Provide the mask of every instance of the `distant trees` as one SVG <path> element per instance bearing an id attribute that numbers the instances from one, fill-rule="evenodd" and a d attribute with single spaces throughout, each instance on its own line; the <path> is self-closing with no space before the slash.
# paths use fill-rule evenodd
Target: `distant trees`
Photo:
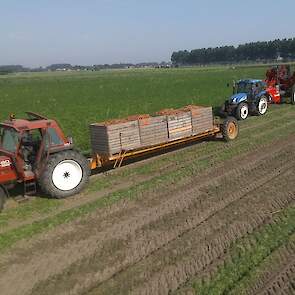
<path id="1" fill-rule="evenodd" d="M 67 63 L 61 63 L 59 64 L 53 64 L 49 66 L 46 67 L 46 69 L 51 71 L 62 70 L 70 70 L 72 69 L 72 65 Z"/>
<path id="2" fill-rule="evenodd" d="M 24 72 L 28 70 L 29 69 L 22 67 L 24 66 L 18 65 L 2 65 L 4 66 L 0 66 L 0 75 L 2 74 L 6 74 L 16 72 Z"/>
<path id="3" fill-rule="evenodd" d="M 171 60 L 173 64 L 191 65 L 198 64 L 223 63 L 230 63 L 246 61 L 259 61 L 274 60 L 279 57 L 286 60 L 291 60 L 295 59 L 295 38 L 289 38 L 291 39 L 286 39 L 261 42 L 255 42 L 243 44 L 237 47 L 231 46 L 225 46 L 213 48 L 209 48 L 195 49 L 190 51 L 184 50 L 172 53 Z"/>

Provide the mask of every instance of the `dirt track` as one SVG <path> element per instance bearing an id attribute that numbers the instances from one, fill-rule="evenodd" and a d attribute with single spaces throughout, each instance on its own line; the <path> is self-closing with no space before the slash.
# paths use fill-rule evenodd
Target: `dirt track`
<path id="1" fill-rule="evenodd" d="M 55 228 L 28 241 L 20 241 L 11 249 L 0 256 L 0 282 L 1 294 L 149 294 L 167 294 L 174 291 L 180 294 L 191 294 L 192 290 L 187 284 L 191 279 L 206 276 L 210 277 L 226 257 L 228 249 L 232 243 L 267 224 L 276 222 L 275 213 L 295 205 L 295 135 L 291 135 L 288 139 L 261 148 L 255 152 L 245 153 L 196 174 L 173 186 L 166 187 L 163 191 L 152 189 L 132 200 L 121 201 L 107 208 L 101 209 L 75 221 Z M 291 243 L 287 248 L 278 249 L 278 255 L 282 258 L 274 269 L 263 275 L 257 284 L 248 290 L 248 294 L 278 294 L 285 288 L 290 295 L 294 291 L 295 269 L 295 246 Z M 207 157 L 214 157 L 214 151 Z M 176 169 L 167 165 L 166 169 Z"/>

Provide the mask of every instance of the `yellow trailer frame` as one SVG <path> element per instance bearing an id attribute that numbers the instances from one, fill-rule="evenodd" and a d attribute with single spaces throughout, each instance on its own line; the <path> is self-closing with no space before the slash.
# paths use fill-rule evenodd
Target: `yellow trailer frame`
<path id="1" fill-rule="evenodd" d="M 113 163 L 113 168 L 117 168 L 121 166 L 124 159 L 140 156 L 155 152 L 159 150 L 164 149 L 178 145 L 189 143 L 214 136 L 221 133 L 221 127 L 215 125 L 213 129 L 209 131 L 199 134 L 188 137 L 182 138 L 152 146 L 142 148 L 134 150 L 130 150 L 126 151 L 122 150 L 120 153 L 113 155 L 109 157 L 104 155 L 94 154 L 90 159 L 90 166 L 92 170 L 103 167 L 109 165 Z"/>

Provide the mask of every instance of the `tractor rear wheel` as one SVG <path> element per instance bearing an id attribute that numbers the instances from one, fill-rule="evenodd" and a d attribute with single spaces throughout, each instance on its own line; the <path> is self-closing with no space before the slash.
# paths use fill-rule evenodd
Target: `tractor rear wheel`
<path id="1" fill-rule="evenodd" d="M 48 195 L 59 199 L 64 198 L 79 193 L 85 186 L 89 180 L 90 172 L 89 164 L 86 158 L 78 152 L 73 150 L 67 150 L 69 151 L 64 151 L 51 155 L 48 161 L 47 165 L 39 179 L 39 184 L 42 190 Z"/>
<path id="2" fill-rule="evenodd" d="M 259 115 L 263 115 L 267 112 L 268 106 L 268 101 L 267 97 L 263 95 L 264 96 L 261 96 L 257 104 L 257 114 Z"/>
<path id="3" fill-rule="evenodd" d="M 249 108 L 247 103 L 243 102 L 239 104 L 236 109 L 236 118 L 239 120 L 243 120 L 247 119 L 247 118 L 249 114 Z"/>
<path id="4" fill-rule="evenodd" d="M 5 191 L 0 185 L 0 212 L 3 210 L 5 202 L 6 202 L 6 198 L 7 196 Z"/>
<path id="5" fill-rule="evenodd" d="M 229 141 L 236 139 L 239 133 L 239 127 L 237 119 L 233 117 L 228 117 L 223 123 L 221 126 L 221 130 L 222 134 L 224 140 L 228 142 Z"/>
<path id="6" fill-rule="evenodd" d="M 294 85 L 291 92 L 291 104 L 295 105 L 295 85 Z"/>

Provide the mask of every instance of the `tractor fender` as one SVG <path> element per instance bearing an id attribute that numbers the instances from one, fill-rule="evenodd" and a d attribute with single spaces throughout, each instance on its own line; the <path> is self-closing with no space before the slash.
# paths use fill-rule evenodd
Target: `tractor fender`
<path id="1" fill-rule="evenodd" d="M 266 96 L 269 102 L 273 99 L 272 98 L 270 94 L 266 91 L 264 91 L 266 90 L 262 91 L 258 94 L 256 98 L 256 102 L 260 101 L 259 100 L 262 96 Z"/>
<path id="2" fill-rule="evenodd" d="M 268 94 L 265 90 L 260 92 L 259 92 L 257 96 L 257 98 L 259 98 L 263 95 L 268 95 Z"/>

